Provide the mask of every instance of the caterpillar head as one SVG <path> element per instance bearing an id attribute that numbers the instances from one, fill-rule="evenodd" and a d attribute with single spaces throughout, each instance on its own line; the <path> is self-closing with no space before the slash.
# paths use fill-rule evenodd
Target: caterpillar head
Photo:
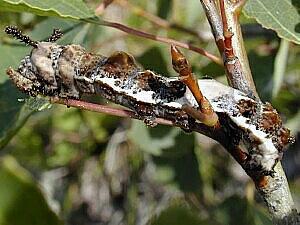
<path id="1" fill-rule="evenodd" d="M 21 30 L 16 27 L 12 26 L 8 26 L 5 28 L 5 32 L 15 38 L 24 43 L 33 47 L 30 55 L 21 60 L 21 63 L 17 70 L 15 70 L 11 67 L 7 69 L 7 74 L 19 89 L 24 92 L 32 96 L 36 96 L 37 94 L 52 95 L 54 94 L 57 87 L 57 82 L 55 78 L 55 67 L 52 66 L 55 61 L 55 57 L 61 47 L 55 43 L 63 34 L 59 29 L 54 29 L 52 34 L 44 41 L 36 41 L 32 40 L 29 36 L 23 34 Z"/>

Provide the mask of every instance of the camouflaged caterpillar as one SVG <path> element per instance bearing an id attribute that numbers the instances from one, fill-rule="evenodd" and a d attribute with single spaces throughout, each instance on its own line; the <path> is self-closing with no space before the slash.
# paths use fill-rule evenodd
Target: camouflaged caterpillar
<path id="1" fill-rule="evenodd" d="M 113 102 L 124 106 L 134 111 L 149 124 L 157 117 L 165 118 L 175 122 L 184 128 L 193 119 L 182 110 L 182 106 L 187 104 L 197 109 L 198 105 L 190 91 L 178 78 L 167 78 L 148 70 L 144 71 L 135 64 L 133 57 L 123 52 L 117 52 L 109 57 L 86 52 L 82 46 L 72 44 L 64 46 L 54 43 L 63 34 L 58 30 L 54 30 L 53 34 L 45 41 L 32 41 L 28 36 L 24 35 L 15 27 L 7 27 L 5 32 L 33 47 L 31 53 L 22 60 L 17 70 L 9 68 L 7 73 L 16 86 L 22 91 L 32 96 L 39 95 L 78 99 L 84 94 L 99 95 Z M 248 153 L 248 167 L 264 175 L 271 175 L 276 162 L 281 159 L 283 148 L 292 141 L 289 130 L 282 125 L 282 120 L 274 108 L 269 104 L 251 98 L 242 92 L 213 80 L 201 79 L 198 83 L 203 94 L 209 101 L 220 118 L 224 118 L 220 124 L 228 130 L 233 130 L 237 134 L 234 141 L 238 144 L 243 143 Z"/>

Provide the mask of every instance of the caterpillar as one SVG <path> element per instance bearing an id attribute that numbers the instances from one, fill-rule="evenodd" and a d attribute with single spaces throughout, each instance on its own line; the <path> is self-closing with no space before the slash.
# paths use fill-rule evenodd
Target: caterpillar
<path id="1" fill-rule="evenodd" d="M 176 77 L 168 78 L 149 70 L 144 70 L 137 66 L 133 57 L 124 52 L 116 52 L 108 57 L 88 52 L 81 46 L 72 44 L 63 46 L 55 43 L 63 34 L 56 28 L 46 41 L 33 41 L 15 27 L 9 26 L 5 28 L 6 33 L 33 47 L 31 53 L 24 57 L 16 71 L 11 67 L 7 69 L 7 74 L 18 89 L 32 96 L 42 95 L 47 96 L 56 96 L 62 98 L 80 99 L 83 94 L 99 95 L 117 104 L 127 107 L 135 112 L 149 125 L 154 125 L 155 118 L 160 117 L 173 121 L 184 128 L 190 123 L 196 120 L 181 109 L 185 104 L 197 109 L 198 105 L 190 90 Z M 237 145 L 243 143 L 247 151 L 248 157 L 248 166 L 262 174 L 269 175 L 273 173 L 274 166 L 281 158 L 284 146 L 294 141 L 288 129 L 283 126 L 282 121 L 276 110 L 268 103 L 264 103 L 240 91 L 220 83 L 212 79 L 199 79 L 198 83 L 203 94 L 211 104 L 213 109 L 221 119 L 221 125 L 224 130 L 233 130 L 237 134 L 234 138 Z"/>

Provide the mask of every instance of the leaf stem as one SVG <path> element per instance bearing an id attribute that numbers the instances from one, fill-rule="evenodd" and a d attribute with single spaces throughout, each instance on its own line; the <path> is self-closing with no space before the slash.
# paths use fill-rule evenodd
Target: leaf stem
<path id="1" fill-rule="evenodd" d="M 64 99 L 56 97 L 53 97 L 49 99 L 52 104 L 55 103 L 65 105 L 69 107 L 73 107 L 94 112 L 103 113 L 110 115 L 129 118 L 136 119 L 140 119 L 138 115 L 132 111 L 124 109 L 111 107 L 111 106 L 102 105 L 83 101 L 79 100 L 69 99 Z M 154 121 L 159 124 L 171 126 L 174 126 L 174 123 L 172 121 L 161 118 L 158 118 Z"/>

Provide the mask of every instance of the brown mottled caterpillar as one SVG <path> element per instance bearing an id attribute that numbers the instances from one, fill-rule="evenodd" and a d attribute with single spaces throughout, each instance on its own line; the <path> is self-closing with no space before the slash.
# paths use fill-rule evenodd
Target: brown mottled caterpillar
<path id="1" fill-rule="evenodd" d="M 79 99 L 82 94 L 88 94 L 99 95 L 113 102 L 124 106 L 134 111 L 149 124 L 157 117 L 161 117 L 174 121 L 184 128 L 193 118 L 181 109 L 185 104 L 197 109 L 198 104 L 188 88 L 177 78 L 167 78 L 148 70 L 144 71 L 135 64 L 133 57 L 123 52 L 117 52 L 109 57 L 86 52 L 84 48 L 78 45 L 68 45 L 64 46 L 54 43 L 63 34 L 58 30 L 54 30 L 53 34 L 45 41 L 32 41 L 29 37 L 24 35 L 15 27 L 7 27 L 5 32 L 33 47 L 31 53 L 23 59 L 17 71 L 9 67 L 7 73 L 16 86 L 22 91 L 32 96 L 40 95 Z M 232 129 L 237 134 L 234 141 L 238 144 L 243 143 L 248 152 L 248 166 L 263 174 L 271 174 L 276 163 L 281 157 L 284 146 L 291 142 L 290 131 L 282 125 L 282 121 L 275 109 L 269 104 L 251 98 L 242 92 L 220 83 L 214 80 L 200 79 L 198 83 L 203 94 L 211 104 L 214 110 L 225 123 L 221 123 L 227 130 Z"/>

